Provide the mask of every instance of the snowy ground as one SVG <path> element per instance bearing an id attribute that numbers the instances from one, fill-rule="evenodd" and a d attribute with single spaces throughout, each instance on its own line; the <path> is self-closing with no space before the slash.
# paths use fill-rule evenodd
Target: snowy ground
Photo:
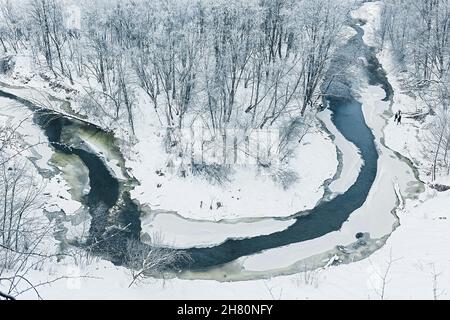
<path id="1" fill-rule="evenodd" d="M 201 220 L 216 221 L 229 219 L 290 216 L 300 211 L 313 208 L 323 195 L 324 191 L 323 185 L 324 181 L 333 177 L 337 167 L 337 159 L 335 146 L 329 137 L 317 129 L 307 135 L 298 148 L 295 158 L 291 160 L 290 165 L 299 175 L 299 180 L 286 191 L 269 177 L 263 174 L 257 175 L 255 167 L 234 167 L 235 173 L 230 176 L 231 181 L 222 185 L 215 185 L 210 183 L 203 178 L 190 175 L 184 179 L 177 177 L 175 173 L 168 171 L 166 167 L 167 158 L 161 147 L 161 141 L 156 137 L 158 129 L 152 132 L 151 128 L 145 125 L 145 120 L 141 120 L 143 127 L 138 143 L 135 148 L 139 153 L 137 161 L 129 161 L 126 165 L 131 167 L 134 175 L 142 184 L 134 190 L 132 195 L 142 203 L 147 203 L 153 208 L 174 211 L 186 218 Z M 157 175 L 156 170 L 162 170 L 166 176 Z M 223 205 L 217 209 L 217 203 Z M 314 158 L 310 157 L 314 153 Z"/>
<path id="2" fill-rule="evenodd" d="M 379 55 L 380 62 L 384 65 L 387 72 L 389 81 L 396 92 L 392 109 L 393 113 L 400 111 L 403 113 L 402 121 L 402 125 L 396 125 L 392 118 L 385 130 L 386 134 L 386 142 L 391 148 L 407 157 L 418 167 L 421 180 L 428 182 L 431 180 L 432 162 L 425 157 L 427 150 L 425 147 L 428 132 L 433 125 L 432 121 L 433 117 L 428 116 L 421 122 L 408 118 L 408 114 L 412 114 L 424 112 L 428 109 L 424 103 L 414 97 L 413 93 L 406 91 L 402 88 L 402 74 L 396 67 L 391 49 L 388 45 Z M 437 183 L 449 184 L 450 182 L 447 177 L 436 176 Z"/>
<path id="3" fill-rule="evenodd" d="M 342 166 L 339 178 L 333 181 L 329 186 L 330 191 L 335 194 L 340 194 L 345 192 L 349 187 L 355 183 L 362 165 L 362 160 L 358 148 L 350 142 L 340 133 L 331 120 L 331 115 L 332 113 L 328 108 L 318 114 L 318 118 L 321 119 L 327 128 L 334 137 L 333 141 L 338 149 L 340 150 L 342 158 Z"/>
<path id="4" fill-rule="evenodd" d="M 276 221 L 272 217 L 287 217 L 304 210 L 313 208 L 324 194 L 323 182 L 333 177 L 337 166 L 336 150 L 331 140 L 319 131 L 306 135 L 302 145 L 298 148 L 296 157 L 292 160 L 291 165 L 300 175 L 300 180 L 285 191 L 269 177 L 261 175 L 256 177 L 253 168 L 238 168 L 232 178 L 232 182 L 226 185 L 212 185 L 201 178 L 190 176 L 184 179 L 173 177 L 161 177 L 156 174 L 154 169 L 163 167 L 154 164 L 157 157 L 150 147 L 139 148 L 141 154 L 149 154 L 143 158 L 150 159 L 134 168 L 133 172 L 141 183 L 131 194 L 142 203 L 148 204 L 156 211 L 142 220 L 143 234 L 160 234 L 166 245 L 180 247 L 214 245 L 222 242 L 229 238 L 240 238 L 272 233 L 286 228 L 295 221 Z M 171 210 L 169 215 L 164 210 Z M 309 157 L 314 153 L 317 157 Z M 218 209 L 217 202 L 222 205 Z"/>
<path id="5" fill-rule="evenodd" d="M 427 192 L 417 201 L 411 202 L 401 214 L 402 224 L 391 236 L 384 247 L 369 258 L 355 263 L 322 269 L 314 273 L 301 272 L 295 275 L 275 277 L 264 280 L 233 282 L 222 282 L 198 280 L 186 280 L 174 279 L 165 281 L 152 279 L 135 287 L 128 288 L 131 278 L 128 271 L 104 261 L 93 263 L 86 268 L 79 269 L 71 265 L 58 264 L 52 267 L 52 277 L 42 272 L 35 272 L 36 281 L 50 279 L 59 274 L 89 276 L 89 278 L 61 280 L 41 289 L 41 293 L 45 299 L 93 299 L 97 298 L 120 299 L 337 299 L 380 299 L 382 283 L 381 277 L 385 272 L 390 260 L 392 264 L 387 277 L 388 282 L 385 291 L 385 299 L 433 299 L 433 274 L 440 274 L 437 278 L 436 285 L 439 299 L 448 299 L 450 290 L 450 264 L 448 254 L 442 245 L 450 241 L 449 225 L 450 217 L 443 210 L 450 199 L 450 192 L 438 194 Z M 33 293 L 29 292 L 25 297 L 34 298 Z"/>
<path id="6" fill-rule="evenodd" d="M 72 213 L 81 208 L 81 203 L 76 200 L 81 192 L 86 192 L 83 190 L 72 190 L 71 185 L 85 186 L 88 181 L 83 182 L 78 180 L 74 183 L 70 184 L 66 181 L 71 181 L 76 178 L 86 176 L 87 174 L 82 166 L 74 167 L 73 163 L 69 165 L 61 167 L 61 172 L 55 171 L 55 168 L 50 165 L 54 159 L 54 155 L 53 150 L 49 147 L 47 138 L 41 130 L 32 121 L 32 112 L 12 100 L 5 98 L 0 98 L 0 120 L 2 124 L 6 124 L 17 127 L 22 139 L 28 147 L 25 153 L 20 155 L 32 159 L 37 169 L 46 172 L 53 172 L 51 177 L 46 181 L 46 187 L 44 191 L 46 198 L 44 209 L 51 211 L 62 209 L 68 213 Z"/>

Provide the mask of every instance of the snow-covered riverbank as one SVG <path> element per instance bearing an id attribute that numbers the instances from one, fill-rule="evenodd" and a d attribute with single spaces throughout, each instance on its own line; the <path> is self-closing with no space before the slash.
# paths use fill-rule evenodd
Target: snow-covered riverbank
<path id="1" fill-rule="evenodd" d="M 336 148 L 326 133 L 314 128 L 310 129 L 298 147 L 290 165 L 298 174 L 299 180 L 286 191 L 268 176 L 260 175 L 255 177 L 255 168 L 238 168 L 232 177 L 233 181 L 225 185 L 212 185 L 201 177 L 191 177 L 184 179 L 174 176 L 160 176 L 155 172 L 163 167 L 166 160 L 159 137 L 145 125 L 145 121 L 150 119 L 142 118 L 137 127 L 141 124 L 142 128 L 140 141 L 134 150 L 139 150 L 138 161 L 126 161 L 126 166 L 140 181 L 140 185 L 132 192 L 132 196 L 143 204 L 149 205 L 154 211 L 142 219 L 142 240 L 158 234 L 165 245 L 183 248 L 194 246 L 211 246 L 219 244 L 230 238 L 238 239 L 267 234 L 286 229 L 295 221 L 277 221 L 272 217 L 287 217 L 304 210 L 313 208 L 324 194 L 324 182 L 335 175 L 337 164 Z M 72 194 L 73 203 L 69 194 L 61 197 L 61 207 L 50 205 L 51 210 L 63 209 L 69 215 L 81 208 L 80 199 L 81 194 L 86 194 L 86 186 L 89 180 L 85 171 L 86 181 L 82 182 L 82 165 L 79 170 L 69 170 L 79 162 L 76 158 L 63 160 L 60 155 L 58 159 L 63 175 L 68 181 L 67 190 L 78 188 L 76 183 L 82 183 L 83 189 Z M 13 85 L 3 83 L 2 90 L 14 94 L 39 106 L 47 107 L 70 116 L 57 99 L 50 99 L 45 90 L 17 84 Z M 88 133 L 77 132 L 89 147 L 105 158 L 105 162 L 117 178 L 123 178 L 116 156 L 95 140 L 97 137 Z M 38 133 L 29 136 L 42 140 L 45 144 L 39 147 L 44 156 L 38 160 L 44 168 L 52 155 L 51 149 L 47 147 L 45 135 L 33 125 L 30 117 L 26 130 L 33 130 Z M 24 106 L 17 106 L 14 112 L 31 112 L 23 110 Z M 34 80 L 33 85 L 45 87 L 44 83 Z M 78 228 L 68 225 L 69 233 L 77 233 L 69 230 Z M 164 214 L 166 208 L 175 214 Z M 310 154 L 319 155 L 318 158 L 309 157 Z M 147 160 L 141 162 L 143 154 Z M 76 173 L 80 173 L 80 177 L 76 177 Z M 83 227 L 88 228 L 88 222 Z M 222 204 L 219 209 L 217 203 Z"/>
<path id="2" fill-rule="evenodd" d="M 165 212 L 155 212 L 155 216 L 149 215 L 144 215 L 141 219 L 142 234 L 141 241 L 146 242 L 156 236 L 162 245 L 177 248 L 206 247 L 212 247 L 220 244 L 229 239 L 240 239 L 269 234 L 284 230 L 294 223 L 295 219 L 284 220 L 284 221 L 271 218 L 253 219 L 244 219 L 237 221 L 233 220 L 229 221 L 223 220 L 219 222 L 213 222 L 205 220 L 193 220 L 184 218 L 175 213 Z"/>
<path id="3" fill-rule="evenodd" d="M 135 160 L 127 162 L 142 185 L 132 191 L 132 196 L 141 202 L 161 211 L 157 214 L 152 214 L 144 221 L 143 228 L 144 235 L 159 234 L 162 239 L 166 239 L 164 244 L 180 247 L 197 246 L 209 246 L 220 243 L 229 238 L 239 238 L 271 233 L 285 229 L 294 222 L 283 222 L 270 219 L 263 221 L 237 221 L 237 219 L 248 218 L 275 217 L 289 216 L 299 211 L 312 208 L 319 201 L 324 191 L 324 181 L 330 179 L 334 176 L 337 164 L 335 147 L 329 137 L 319 131 L 314 129 L 304 137 L 290 165 L 298 171 L 300 177 L 299 182 L 290 187 L 287 191 L 282 189 L 267 177 L 263 176 L 252 178 L 254 174 L 253 170 L 242 169 L 234 175 L 232 185 L 213 186 L 199 178 L 193 177 L 178 179 L 170 174 L 161 175 L 166 161 L 157 133 L 149 129 L 150 119 L 146 119 L 144 111 L 136 124 L 136 131 L 139 143 L 135 149 L 140 151 Z M 330 188 L 332 192 L 341 193 L 352 184 L 356 178 L 361 163 L 354 146 L 345 142 L 343 138 L 329 120 L 329 115 L 323 114 L 324 122 L 335 137 L 335 141 L 342 154 L 343 164 L 340 177 Z M 378 233 L 373 230 L 368 231 L 357 224 L 349 230 L 344 241 L 352 242 L 357 232 L 368 232 L 377 238 L 387 232 Z M 25 97 L 36 102 L 36 95 L 47 98 L 36 90 L 28 90 L 34 95 Z M 220 221 L 226 219 L 232 223 L 202 223 L 201 220 L 212 221 Z M 392 223 L 379 219 L 380 225 L 392 227 Z M 163 212 L 164 208 L 178 213 L 168 215 Z M 307 157 L 313 153 L 315 157 Z M 17 91 L 21 89 L 8 88 Z"/>
<path id="4" fill-rule="evenodd" d="M 383 248 L 376 252 L 369 258 L 355 263 L 322 269 L 315 272 L 301 272 L 294 275 L 274 277 L 268 279 L 236 282 L 221 282 L 206 280 L 192 280 L 170 279 L 163 280 L 149 279 L 136 287 L 128 288 L 131 278 L 129 271 L 105 261 L 94 261 L 86 267 L 78 268 L 71 264 L 58 263 L 51 267 L 52 275 L 90 276 L 82 279 L 64 279 L 44 287 L 40 291 L 44 299 L 214 299 L 365 299 L 376 300 L 380 299 L 382 279 L 390 260 L 392 263 L 387 278 L 389 282 L 385 290 L 385 299 L 433 299 L 433 274 L 440 274 L 437 280 L 437 287 L 440 293 L 439 299 L 448 299 L 450 290 L 450 267 L 444 244 L 450 241 L 448 213 L 442 211 L 450 199 L 450 192 L 438 194 L 426 192 L 419 199 L 409 203 L 400 214 L 402 218 L 402 224 L 391 236 Z M 52 278 L 44 271 L 35 271 L 32 278 L 39 282 Z M 29 292 L 21 298 L 35 298 L 33 292 Z"/>
<path id="5" fill-rule="evenodd" d="M 190 175 L 185 178 L 181 178 L 167 170 L 167 157 L 162 147 L 162 138 L 157 136 L 159 130 L 148 126 L 150 119 L 142 119 L 137 127 L 138 144 L 134 148 L 139 151 L 135 161 L 128 161 L 127 166 L 131 167 L 134 175 L 142 184 L 133 191 L 132 196 L 141 202 L 149 204 L 152 208 L 177 212 L 181 216 L 189 219 L 213 221 L 249 218 L 276 217 L 285 217 L 314 207 L 324 194 L 323 182 L 334 177 L 338 164 L 335 146 L 326 133 L 314 128 L 307 134 L 298 146 L 293 159 L 289 163 L 289 167 L 298 174 L 298 180 L 285 190 L 269 176 L 257 173 L 257 166 L 236 166 L 232 168 L 233 172 L 229 177 L 230 181 L 221 185 L 209 183 L 204 177 Z"/>

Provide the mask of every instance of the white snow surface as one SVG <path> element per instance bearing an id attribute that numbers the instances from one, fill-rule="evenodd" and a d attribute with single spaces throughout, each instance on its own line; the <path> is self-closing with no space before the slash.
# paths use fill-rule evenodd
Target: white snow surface
<path id="1" fill-rule="evenodd" d="M 272 217 L 286 217 L 301 211 L 313 208 L 322 197 L 324 193 L 323 183 L 334 176 L 338 164 L 335 146 L 329 137 L 324 133 L 316 129 L 311 130 L 298 147 L 294 156 L 288 165 L 300 175 L 298 181 L 285 190 L 269 176 L 262 174 L 258 174 L 256 168 L 251 166 L 239 166 L 233 167 L 234 173 L 229 177 L 231 181 L 221 185 L 213 184 L 200 177 L 190 175 L 185 178 L 179 178 L 175 172 L 171 172 L 166 168 L 167 156 L 163 151 L 159 127 L 148 125 L 151 121 L 147 112 L 143 111 L 136 124 L 136 130 L 139 142 L 133 150 L 139 150 L 137 155 L 127 162 L 127 167 L 132 168 L 133 175 L 142 183 L 132 193 L 132 197 L 156 209 L 174 211 L 186 218 L 198 220 L 217 221 L 225 219 Z M 162 170 L 166 176 L 158 176 L 156 170 Z M 217 203 L 223 205 L 217 209 Z"/>
<path id="2" fill-rule="evenodd" d="M 342 169 L 339 178 L 333 181 L 329 186 L 330 191 L 336 194 L 344 193 L 350 186 L 354 184 L 359 174 L 360 169 L 363 163 L 359 150 L 354 144 L 347 140 L 345 138 L 335 126 L 330 118 L 332 113 L 328 108 L 317 115 L 323 121 L 327 128 L 334 137 L 333 141 L 338 149 L 341 151 L 342 160 Z"/>
<path id="3" fill-rule="evenodd" d="M 283 230 L 291 225 L 296 221 L 293 219 L 283 221 L 272 219 L 263 219 L 258 221 L 238 222 L 216 222 L 192 220 L 185 219 L 174 213 L 165 213 L 152 216 L 141 217 L 141 226 L 143 230 L 141 240 L 146 243 L 147 235 L 152 236 L 157 235 L 162 244 L 170 247 L 179 248 L 202 247 L 209 247 L 223 243 L 226 239 L 239 239 L 268 234 Z"/>

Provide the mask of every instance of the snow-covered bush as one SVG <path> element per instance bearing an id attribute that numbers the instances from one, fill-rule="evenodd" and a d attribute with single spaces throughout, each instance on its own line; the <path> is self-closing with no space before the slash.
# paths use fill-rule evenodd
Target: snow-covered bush
<path id="1" fill-rule="evenodd" d="M 15 64 L 13 57 L 9 56 L 1 57 L 0 55 L 0 74 L 7 74 L 11 72 L 14 68 Z"/>

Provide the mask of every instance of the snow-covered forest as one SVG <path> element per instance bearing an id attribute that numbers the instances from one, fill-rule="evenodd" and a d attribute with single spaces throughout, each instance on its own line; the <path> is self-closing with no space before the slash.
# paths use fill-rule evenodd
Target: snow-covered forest
<path id="1" fill-rule="evenodd" d="M 189 291 L 191 298 L 346 299 L 449 298 L 450 264 L 447 253 L 450 188 L 450 0 L 333 1 L 329 0 L 0 0 L 0 299 L 105 298 L 135 298 L 174 299 Z M 417 282 L 417 293 L 408 286 L 412 278 Z"/>
<path id="2" fill-rule="evenodd" d="M 349 7 L 327 1 L 118 1 L 116 3 L 97 1 L 67 7 L 67 3 L 55 0 L 18 3 L 6 0 L 2 6 L 1 44 L 4 54 L 30 54 L 34 65 L 42 66 L 43 75 L 53 79 L 67 90 L 75 83 L 80 84 L 79 97 L 82 111 L 92 118 L 99 119 L 108 128 L 122 127 L 131 138 L 135 133 L 136 104 L 142 103 L 142 95 L 146 96 L 146 109 L 164 127 L 173 129 L 190 127 L 194 124 L 206 128 L 212 136 L 227 139 L 227 128 L 239 128 L 246 131 L 271 127 L 285 128 L 284 136 L 289 136 L 295 124 L 302 123 L 306 113 L 313 111 L 321 104 L 320 90 L 329 61 L 339 41 L 339 36 Z M 169 146 L 180 137 L 174 134 L 167 137 Z"/>

